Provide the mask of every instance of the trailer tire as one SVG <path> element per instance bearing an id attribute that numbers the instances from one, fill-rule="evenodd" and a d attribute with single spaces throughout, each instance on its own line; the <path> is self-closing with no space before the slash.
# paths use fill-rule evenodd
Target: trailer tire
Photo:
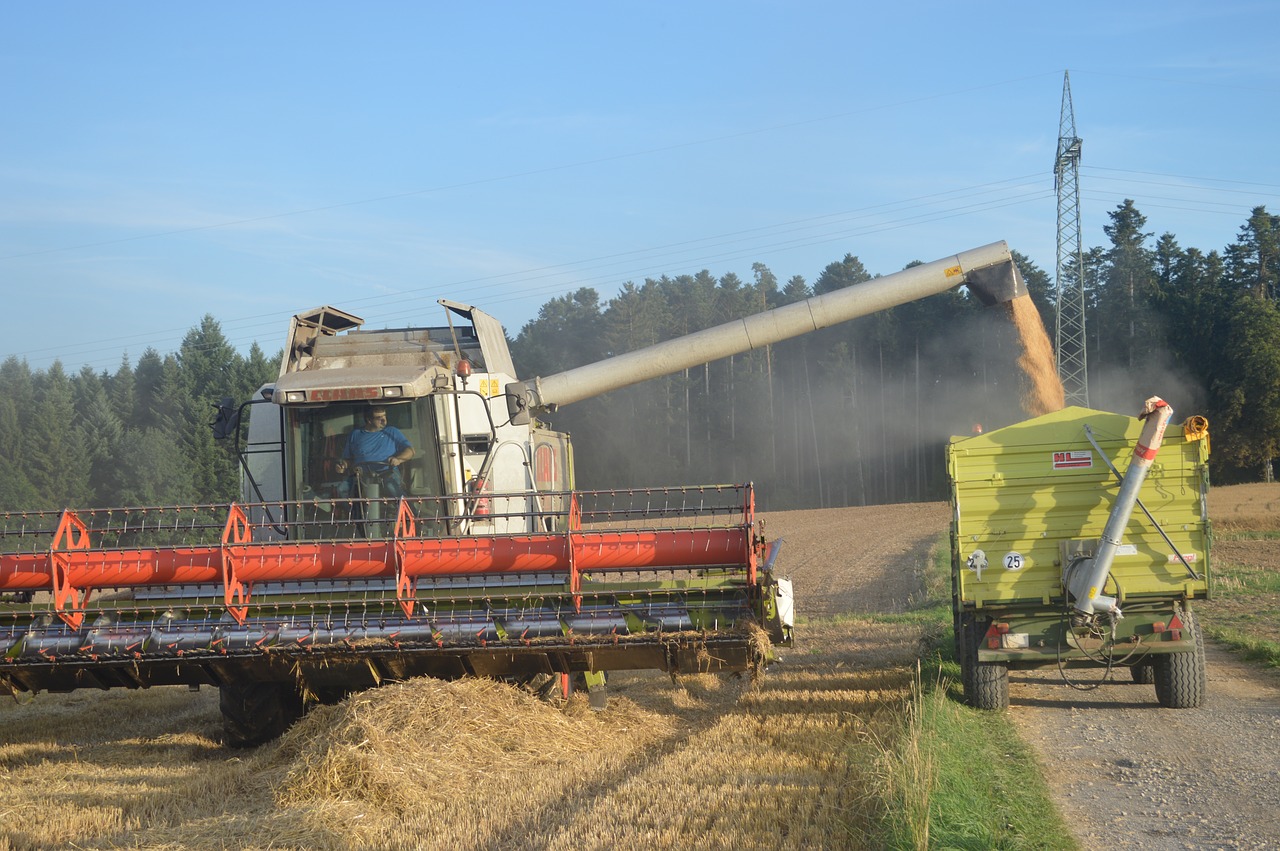
<path id="1" fill-rule="evenodd" d="M 1193 650 L 1159 655 L 1153 661 L 1154 682 L 1157 700 L 1162 707 L 1178 709 L 1196 708 L 1202 704 L 1207 690 L 1206 665 L 1203 636 L 1198 622 L 1189 610 L 1182 615 L 1185 630 L 1189 633 L 1193 643 Z"/>
<path id="2" fill-rule="evenodd" d="M 984 710 L 1003 710 L 1009 708 L 1009 681 L 1008 666 L 1003 663 L 978 663 L 974 671 L 974 698 L 972 705 L 976 708 Z"/>
<path id="3" fill-rule="evenodd" d="M 277 738 L 305 713 L 302 695 L 289 683 L 249 681 L 220 686 L 220 708 L 223 716 L 224 742 L 227 746 L 237 748 L 255 747 Z"/>
<path id="4" fill-rule="evenodd" d="M 1155 683 L 1154 662 L 1149 659 L 1130 665 L 1129 667 L 1132 683 L 1150 685 Z"/>
<path id="5" fill-rule="evenodd" d="M 962 644 L 964 651 L 961 661 L 962 679 L 966 703 L 975 708 L 985 710 L 1003 710 L 1009 707 L 1009 681 L 1007 664 L 996 662 L 979 662 L 978 651 L 986 631 L 986 624 L 975 622 L 970 614 L 962 616 Z"/>

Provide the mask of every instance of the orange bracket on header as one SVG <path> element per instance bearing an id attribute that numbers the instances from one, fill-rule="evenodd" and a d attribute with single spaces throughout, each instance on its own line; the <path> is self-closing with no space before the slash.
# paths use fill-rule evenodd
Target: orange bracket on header
<path id="1" fill-rule="evenodd" d="M 72 552 L 90 550 L 89 532 L 86 525 L 71 510 L 64 510 L 50 548 L 50 566 L 55 612 L 70 628 L 79 629 L 83 623 L 85 615 L 85 607 L 92 589 L 86 589 L 82 592 L 71 583 L 69 577 Z"/>
<path id="2" fill-rule="evenodd" d="M 394 538 L 397 601 L 407 618 L 412 619 L 416 605 L 416 579 L 404 572 L 405 548 L 404 540 L 416 537 L 416 518 L 405 498 L 400 498 Z"/>
<path id="3" fill-rule="evenodd" d="M 575 612 L 581 612 L 581 577 L 578 569 L 575 548 L 576 541 L 574 533 L 581 530 L 582 523 L 581 514 L 581 507 L 578 501 L 578 495 L 575 491 L 570 497 L 569 518 L 568 528 L 566 532 L 566 557 L 568 562 L 569 580 L 569 589 L 572 595 Z"/>
<path id="4" fill-rule="evenodd" d="M 232 546 L 250 543 L 252 539 L 251 528 L 248 518 L 238 504 L 232 503 L 222 538 L 221 556 L 222 574 L 224 589 L 224 600 L 228 613 L 243 627 L 246 618 L 251 589 L 236 577 L 236 557 Z"/>

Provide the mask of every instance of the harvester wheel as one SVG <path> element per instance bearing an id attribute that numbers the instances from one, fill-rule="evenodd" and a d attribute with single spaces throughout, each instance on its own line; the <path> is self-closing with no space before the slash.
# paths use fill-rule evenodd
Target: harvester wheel
<path id="1" fill-rule="evenodd" d="M 1130 674 L 1132 682 L 1139 684 L 1145 684 L 1149 685 L 1155 683 L 1154 664 L 1152 660 L 1148 659 L 1141 662 L 1129 666 Z"/>
<path id="2" fill-rule="evenodd" d="M 1193 650 L 1159 655 L 1153 661 L 1154 684 L 1158 702 L 1162 707 L 1183 709 L 1201 706 L 1207 689 L 1206 665 L 1203 636 L 1198 622 L 1189 611 L 1182 615 L 1183 624 L 1193 641 Z"/>
<path id="3" fill-rule="evenodd" d="M 220 686 L 220 706 L 224 723 L 224 743 L 230 747 L 243 748 L 257 746 L 278 737 L 304 713 L 303 699 L 295 687 L 287 683 L 248 681 Z"/>

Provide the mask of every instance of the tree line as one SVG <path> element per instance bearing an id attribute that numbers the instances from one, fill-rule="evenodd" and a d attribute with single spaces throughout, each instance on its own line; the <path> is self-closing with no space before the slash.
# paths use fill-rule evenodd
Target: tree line
<path id="1" fill-rule="evenodd" d="M 207 316 L 184 336 L 177 352 L 162 355 L 149 347 L 134 365 L 126 356 L 114 372 L 97 372 L 87 366 L 70 375 L 57 360 L 49 369 L 32 371 L 26 361 L 13 356 L 0 363 L 0 496 L 0 507 L 7 510 L 226 503 L 238 497 L 239 468 L 228 441 L 214 441 L 211 426 L 218 402 L 226 396 L 243 401 L 278 373 L 278 358 L 269 359 L 256 344 L 243 356 L 227 341 L 214 317 Z"/>
<path id="2" fill-rule="evenodd" d="M 1019 338 L 1002 308 L 983 308 L 963 290 L 953 290 L 821 331 L 576 403 L 549 416 L 552 425 L 573 434 L 578 486 L 592 488 L 755 481 L 761 506 L 772 510 L 946 498 L 945 446 L 950 437 L 1025 420 Z M 1131 200 L 1109 213 L 1105 245 L 1092 248 L 1064 277 L 1064 288 L 1084 280 L 1090 406 L 1132 414 L 1149 395 L 1162 395 L 1182 414 L 1208 417 L 1212 434 L 1211 475 L 1218 484 L 1271 478 L 1280 435 L 1280 219 L 1258 206 L 1223 252 L 1181 247 L 1171 233 L 1155 238 Z M 214 441 L 210 427 L 218 401 L 229 396 L 242 402 L 278 372 L 278 356 L 269 358 L 255 345 L 243 356 L 229 344 L 213 316 L 205 316 L 170 355 L 147 349 L 134 365 L 126 357 L 114 372 L 66 372 L 60 362 L 40 371 L 11 356 L 0 367 L 0 509 L 223 503 L 237 498 L 239 470 L 227 442 Z M 811 284 L 799 274 L 782 283 L 764 263 L 752 264 L 749 280 L 706 272 L 630 282 L 606 302 L 590 287 L 550 299 L 511 342 L 520 377 L 549 374 L 872 279 L 856 255 L 848 254 L 825 267 Z M 1018 252 L 1014 254 L 1051 338 L 1055 325 L 1055 288 L 1049 274 Z"/>

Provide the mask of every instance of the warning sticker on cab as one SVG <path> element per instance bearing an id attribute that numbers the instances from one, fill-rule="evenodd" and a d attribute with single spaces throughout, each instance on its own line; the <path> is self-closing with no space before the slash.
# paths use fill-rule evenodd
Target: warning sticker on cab
<path id="1" fill-rule="evenodd" d="M 1088 450 L 1070 450 L 1068 451 L 1054 451 L 1053 456 L 1053 470 L 1092 468 L 1092 452 Z"/>

